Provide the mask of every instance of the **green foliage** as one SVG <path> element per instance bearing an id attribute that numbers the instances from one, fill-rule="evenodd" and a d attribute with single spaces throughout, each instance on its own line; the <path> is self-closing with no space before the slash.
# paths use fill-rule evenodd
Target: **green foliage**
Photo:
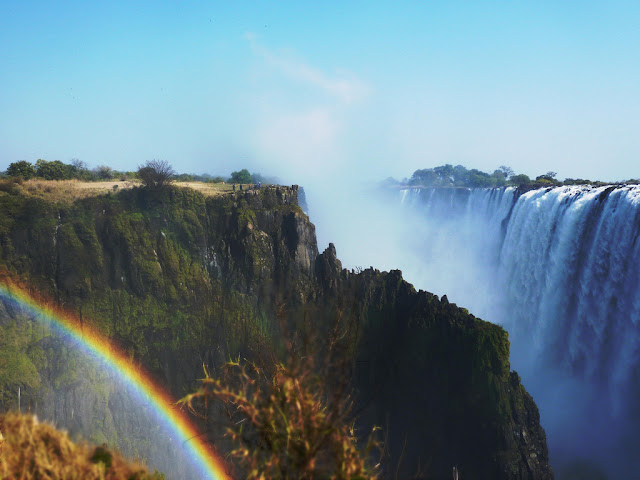
<path id="1" fill-rule="evenodd" d="M 31 348 L 34 333 L 28 324 L 18 324 L 15 320 L 5 325 L 0 325 L 0 410 L 5 410 L 9 408 L 17 408 L 17 391 L 20 386 L 23 395 L 29 395 L 36 391 L 41 385 L 41 380 L 38 370 L 41 358 L 41 350 L 35 346 Z"/>
<path id="2" fill-rule="evenodd" d="M 24 161 L 19 161 L 10 164 L 6 172 L 7 176 L 14 177 L 21 177 L 27 180 L 35 175 L 36 171 L 34 167 L 30 162 Z"/>
<path id="3" fill-rule="evenodd" d="M 487 188 L 505 185 L 505 177 L 504 172 L 497 170 L 491 175 L 476 169 L 468 170 L 462 165 L 453 166 L 448 164 L 443 166 L 427 169 L 417 170 L 412 176 L 408 183 L 411 185 L 421 186 L 444 187 L 458 187 Z"/>
<path id="4" fill-rule="evenodd" d="M 523 174 L 519 174 L 511 177 L 510 182 L 511 183 L 518 186 L 527 185 L 531 183 L 530 179 L 527 175 Z"/>
<path id="5" fill-rule="evenodd" d="M 115 173 L 111 167 L 104 165 L 100 165 L 94 169 L 94 175 L 100 180 L 109 180 L 113 178 Z"/>
<path id="6" fill-rule="evenodd" d="M 533 182 L 526 174 L 516 174 L 509 166 L 501 166 L 491 174 L 486 173 L 476 169 L 467 170 L 464 166 L 458 165 L 454 167 L 449 164 L 433 168 L 421 169 L 415 171 L 410 179 L 404 182 L 409 185 L 427 187 L 452 187 L 485 188 L 501 187 L 506 185 L 523 186 L 538 186 L 588 184 L 605 185 L 601 182 L 592 182 L 587 180 L 566 178 L 562 183 L 556 179 L 557 172 L 550 171 L 536 177 Z M 625 183 L 635 183 L 633 179 Z"/>
<path id="7" fill-rule="evenodd" d="M 229 180 L 230 183 L 247 184 L 252 183 L 252 178 L 250 173 L 246 168 L 241 170 L 232 172 L 231 176 Z"/>
<path id="8" fill-rule="evenodd" d="M 179 182 L 192 182 L 215 183 L 220 183 L 225 182 L 225 178 L 218 176 L 214 176 L 207 174 L 201 174 L 183 173 L 174 175 L 174 179 Z"/>
<path id="9" fill-rule="evenodd" d="M 59 160 L 49 161 L 39 159 L 36 163 L 36 175 L 45 179 L 46 180 L 66 180 L 72 178 L 72 169 L 70 165 L 65 164 Z"/>

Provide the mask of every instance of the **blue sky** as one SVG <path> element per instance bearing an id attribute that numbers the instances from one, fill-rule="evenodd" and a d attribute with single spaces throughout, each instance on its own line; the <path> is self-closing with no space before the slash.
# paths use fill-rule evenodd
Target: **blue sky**
<path id="1" fill-rule="evenodd" d="M 129 171 L 153 157 L 168 160 L 181 172 L 224 174 L 245 167 L 295 183 L 357 175 L 364 179 L 409 176 L 415 169 L 450 163 L 490 171 L 503 164 L 533 176 L 553 169 L 559 176 L 617 180 L 640 177 L 640 8 L 637 2 L 416 2 L 393 5 L 388 2 L 325 2 L 321 4 L 256 2 L 185 2 L 3 2 L 0 18 L 0 169 L 17 160 L 81 158 L 91 166 L 106 164 Z"/>

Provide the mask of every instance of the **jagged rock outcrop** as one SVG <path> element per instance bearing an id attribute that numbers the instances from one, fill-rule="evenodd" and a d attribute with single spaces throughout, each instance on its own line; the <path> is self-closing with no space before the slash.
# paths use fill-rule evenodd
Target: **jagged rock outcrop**
<path id="1" fill-rule="evenodd" d="M 137 189 L 62 205 L 28 197 L 18 192 L 0 192 L 0 277 L 19 279 L 71 311 L 95 323 L 179 397 L 194 389 L 204 362 L 213 370 L 232 355 L 259 355 L 266 342 L 278 343 L 283 314 L 295 329 L 295 318 L 302 318 L 322 337 L 336 312 L 358 323 L 358 348 L 352 348 L 353 379 L 362 432 L 374 424 L 382 426 L 388 438 L 385 472 L 390 478 L 416 474 L 431 478 L 451 478 L 452 467 L 457 466 L 463 479 L 546 480 L 552 477 L 537 408 L 509 367 L 509 342 L 504 329 L 472 317 L 466 310 L 426 292 L 416 291 L 397 271 L 381 272 L 371 269 L 356 273 L 343 269 L 332 244 L 319 255 L 313 225 L 297 205 L 297 188 L 275 187 L 207 199 L 191 189 L 173 188 L 159 190 Z M 61 409 L 62 418 L 70 414 L 74 397 L 67 389 L 79 387 L 59 383 L 60 371 L 43 377 L 45 395 L 63 395 L 69 408 Z M 25 339 L 35 365 L 45 349 L 42 339 Z M 105 413 L 110 404 L 96 402 Z"/>

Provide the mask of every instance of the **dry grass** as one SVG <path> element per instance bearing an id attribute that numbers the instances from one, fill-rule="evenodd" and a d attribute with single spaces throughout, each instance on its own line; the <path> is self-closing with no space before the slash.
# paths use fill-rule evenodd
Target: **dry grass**
<path id="1" fill-rule="evenodd" d="M 31 179 L 27 181 L 6 180 L 0 181 L 0 191 L 10 191 L 15 188 L 22 194 L 33 197 L 44 198 L 51 201 L 65 203 L 70 203 L 76 200 L 99 195 L 123 189 L 131 188 L 137 184 L 129 181 L 117 182 L 84 182 L 76 180 L 63 180 L 57 181 L 53 180 Z"/>
<path id="2" fill-rule="evenodd" d="M 104 447 L 91 447 L 85 444 L 75 444 L 68 438 L 67 434 L 59 431 L 49 424 L 38 422 L 35 417 L 13 413 L 0 416 L 0 479 L 44 480 L 65 479 L 110 480 L 122 479 L 139 480 L 159 480 L 165 477 L 157 473 L 150 474 L 145 467 L 128 461 Z"/>
<path id="3" fill-rule="evenodd" d="M 137 180 L 117 181 L 87 182 L 77 180 L 53 180 L 31 179 L 26 181 L 8 179 L 10 180 L 0 180 L 0 191 L 10 191 L 17 190 L 21 193 L 29 196 L 43 198 L 55 202 L 70 203 L 79 199 L 96 196 L 131 188 L 141 184 Z M 217 196 L 233 192 L 232 184 L 220 183 L 187 182 L 174 182 L 174 186 L 191 188 L 200 192 L 206 196 Z M 245 185 L 245 189 L 249 186 Z M 235 187 L 239 190 L 239 186 Z"/>
<path id="4" fill-rule="evenodd" d="M 216 196 L 232 192 L 233 188 L 231 184 L 223 183 L 215 183 L 193 182 L 177 182 L 173 184 L 180 187 L 188 187 L 196 190 L 200 192 L 206 196 Z"/>

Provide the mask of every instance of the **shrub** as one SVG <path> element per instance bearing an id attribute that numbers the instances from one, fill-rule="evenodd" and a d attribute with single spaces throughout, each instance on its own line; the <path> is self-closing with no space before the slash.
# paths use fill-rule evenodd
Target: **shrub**
<path id="1" fill-rule="evenodd" d="M 348 398 L 337 399 L 335 395 L 327 396 L 324 391 L 324 384 L 308 362 L 302 361 L 288 366 L 277 364 L 273 373 L 268 373 L 251 362 L 229 362 L 223 369 L 223 379 L 212 379 L 205 370 L 206 378 L 202 380 L 200 389 L 180 401 L 195 413 L 202 401 L 216 401 L 223 404 L 229 421 L 227 435 L 235 445 L 230 454 L 244 471 L 241 477 L 251 479 L 377 479 L 376 467 L 369 467 L 368 457 L 379 444 L 370 436 L 364 451 L 359 451 L 353 425 L 347 422 L 351 404 Z"/>
<path id="2" fill-rule="evenodd" d="M 139 167 L 137 174 L 144 185 L 151 188 L 159 188 L 168 183 L 170 183 L 175 172 L 171 166 L 167 161 L 159 160 L 152 160 L 146 162 L 143 166 Z"/>
<path id="3" fill-rule="evenodd" d="M 97 177 L 102 180 L 108 180 L 114 177 L 114 172 L 112 168 L 108 166 L 102 165 L 100 165 L 94 169 L 94 172 Z"/>
<path id="4" fill-rule="evenodd" d="M 250 173 L 246 168 L 241 170 L 232 172 L 229 182 L 232 183 L 245 184 L 252 183 L 252 178 Z"/>
<path id="5" fill-rule="evenodd" d="M 59 160 L 49 161 L 39 159 L 36 163 L 36 175 L 47 180 L 61 180 L 70 179 L 72 176 L 71 166 L 65 164 Z"/>
<path id="6" fill-rule="evenodd" d="M 36 172 L 34 166 L 29 162 L 22 160 L 23 161 L 14 162 L 9 165 L 6 172 L 7 176 L 14 177 L 21 177 L 27 180 L 35 175 Z"/>
<path id="7" fill-rule="evenodd" d="M 519 175 L 514 175 L 510 178 L 509 182 L 512 184 L 520 186 L 523 185 L 527 185 L 531 183 L 531 181 L 529 177 L 525 174 L 517 174 Z"/>

